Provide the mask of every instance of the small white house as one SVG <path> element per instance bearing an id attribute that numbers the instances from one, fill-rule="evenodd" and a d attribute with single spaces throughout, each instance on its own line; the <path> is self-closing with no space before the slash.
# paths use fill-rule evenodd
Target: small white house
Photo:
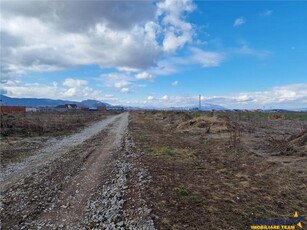
<path id="1" fill-rule="evenodd" d="M 28 107 L 26 107 L 26 112 L 37 112 L 38 110 L 38 108 Z"/>

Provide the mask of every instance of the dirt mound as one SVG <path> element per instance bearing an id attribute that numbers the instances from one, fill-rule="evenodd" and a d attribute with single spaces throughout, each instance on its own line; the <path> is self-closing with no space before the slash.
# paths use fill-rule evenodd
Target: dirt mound
<path id="1" fill-rule="evenodd" d="M 177 125 L 184 121 L 191 119 L 192 119 L 193 116 L 188 112 L 183 112 L 165 111 L 161 111 L 163 112 L 158 112 L 154 113 L 155 119 L 159 120 L 163 120 L 164 125 L 172 124 Z"/>
<path id="2" fill-rule="evenodd" d="M 228 117 L 220 116 L 216 115 L 218 116 L 203 116 L 197 117 L 181 123 L 176 127 L 179 129 L 205 129 L 207 133 L 212 133 L 227 132 L 229 131 L 229 127 L 230 121 Z"/>
<path id="3" fill-rule="evenodd" d="M 304 131 L 297 135 L 290 138 L 289 143 L 291 146 L 292 147 L 297 150 L 306 154 L 307 152 L 307 130 L 304 130 Z"/>

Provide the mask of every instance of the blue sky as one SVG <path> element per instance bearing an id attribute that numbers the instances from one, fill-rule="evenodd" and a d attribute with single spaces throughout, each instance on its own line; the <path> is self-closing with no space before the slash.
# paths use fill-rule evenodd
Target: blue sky
<path id="1" fill-rule="evenodd" d="M 198 95 L 202 95 L 203 103 L 219 104 L 228 108 L 300 108 L 307 107 L 307 1 L 213 1 L 167 0 L 162 2 L 136 1 L 1 1 L 1 93 L 14 97 L 31 97 L 75 100 L 96 99 L 115 104 L 138 106 L 196 106 Z"/>

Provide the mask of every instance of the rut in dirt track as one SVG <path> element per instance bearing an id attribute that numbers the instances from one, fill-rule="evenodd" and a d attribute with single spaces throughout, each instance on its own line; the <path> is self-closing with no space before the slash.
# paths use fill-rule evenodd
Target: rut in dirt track
<path id="1" fill-rule="evenodd" d="M 87 158 L 82 167 L 82 170 L 76 175 L 70 181 L 61 192 L 55 208 L 40 215 L 37 219 L 46 223 L 52 223 L 52 225 L 61 226 L 66 226 L 66 228 L 74 228 L 83 218 L 87 209 L 87 203 L 89 199 L 97 190 L 103 181 L 106 173 L 109 173 L 105 170 L 106 164 L 110 158 L 113 152 L 120 148 L 121 141 L 128 125 L 128 115 L 126 112 L 116 119 L 103 139 L 103 142 L 93 150 Z"/>

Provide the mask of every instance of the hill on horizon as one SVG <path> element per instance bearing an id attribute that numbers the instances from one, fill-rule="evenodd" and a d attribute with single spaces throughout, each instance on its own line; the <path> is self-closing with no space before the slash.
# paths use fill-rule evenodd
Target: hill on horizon
<path id="1" fill-rule="evenodd" d="M 56 99 L 38 98 L 12 98 L 4 95 L 0 95 L 1 105 L 12 106 L 26 106 L 30 107 L 47 106 L 56 106 L 66 104 L 76 104 L 79 106 L 83 106 L 93 108 L 91 107 L 104 106 L 111 106 L 110 104 L 106 103 L 96 100 L 85 100 L 80 102 L 74 101 Z"/>

